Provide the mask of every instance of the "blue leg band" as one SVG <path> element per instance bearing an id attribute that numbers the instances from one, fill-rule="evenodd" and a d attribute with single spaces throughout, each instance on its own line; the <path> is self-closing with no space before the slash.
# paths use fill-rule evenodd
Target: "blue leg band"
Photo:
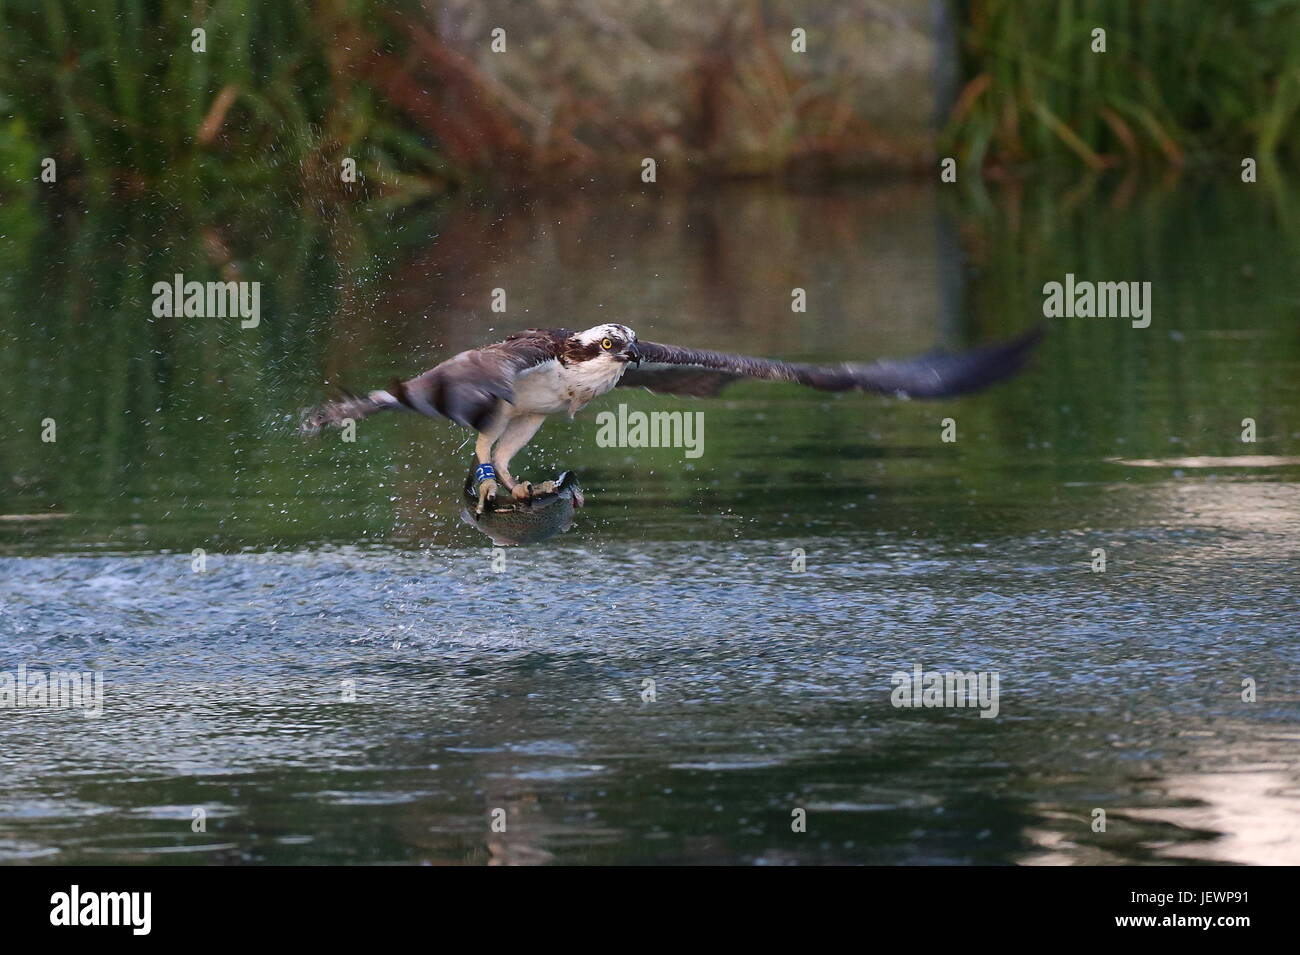
<path id="1" fill-rule="evenodd" d="M 497 476 L 493 465 L 489 463 L 479 463 L 476 468 L 474 474 L 475 485 L 477 486 L 487 480 L 495 480 Z"/>

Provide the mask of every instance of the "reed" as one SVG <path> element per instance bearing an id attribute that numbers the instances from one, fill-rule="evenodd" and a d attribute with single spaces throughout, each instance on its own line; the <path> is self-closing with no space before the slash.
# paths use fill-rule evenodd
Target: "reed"
<path id="1" fill-rule="evenodd" d="M 772 175 L 807 166 L 834 175 L 859 169 L 853 157 L 891 155 L 898 164 L 929 146 L 891 143 L 853 113 L 857 89 L 840 75 L 805 83 L 775 51 L 790 18 L 759 5 L 736 7 L 738 18 L 691 47 L 674 48 L 682 66 L 659 92 L 667 102 L 674 81 L 706 105 L 699 116 L 672 126 L 619 107 L 616 93 L 537 70 L 516 75 L 517 92 L 442 37 L 422 0 L 289 0 L 257 3 L 252 0 L 0 0 L 0 199 L 29 198 L 37 161 L 52 156 L 68 189 L 46 191 L 57 203 L 86 193 L 161 194 L 180 204 L 245 204 L 268 191 L 312 198 L 356 195 L 398 203 L 474 180 L 524 184 L 558 181 L 551 171 L 583 169 L 673 138 L 704 174 Z M 945 154 L 988 167 L 1064 159 L 1094 169 L 1254 157 L 1264 163 L 1295 158 L 1300 139 L 1300 0 L 952 0 L 959 17 L 964 84 L 942 137 Z M 567 82 L 557 114 L 535 107 L 528 91 Z M 349 187 L 338 174 L 343 157 L 356 160 L 360 182 Z M 666 7 L 654 13 L 689 38 L 693 33 Z M 1091 31 L 1106 29 L 1106 53 L 1091 52 Z M 206 53 L 192 51 L 194 29 L 206 30 Z"/>
<path id="2" fill-rule="evenodd" d="M 965 85 L 955 102 L 944 137 L 945 148 L 980 166 L 1064 159 L 1092 168 L 1154 164 L 1167 165 L 1252 156 L 1263 162 L 1295 157 L 1300 116 L 1300 3 L 1295 0 L 1061 0 L 1049 3 L 1026 0 L 962 0 L 958 4 Z M 1106 52 L 1092 52 L 1092 31 L 1105 29 Z"/>
<path id="3" fill-rule="evenodd" d="M 392 26 L 357 0 L 274 3 L 232 0 L 186 3 L 139 0 L 45 0 L 42 4 L 0 2 L 0 107 L 8 118 L 0 123 L 0 163 L 35 154 L 57 159 L 60 178 L 92 191 L 125 194 L 162 190 L 183 199 L 234 186 L 234 192 L 287 185 L 344 188 L 336 171 L 343 157 L 356 159 L 363 183 L 381 192 L 428 189 L 455 180 L 430 136 L 422 136 L 357 73 L 357 63 L 367 55 L 381 56 L 394 39 Z M 206 52 L 194 51 L 192 30 L 204 29 Z M 387 10 L 419 7 L 413 0 L 394 0 Z"/>

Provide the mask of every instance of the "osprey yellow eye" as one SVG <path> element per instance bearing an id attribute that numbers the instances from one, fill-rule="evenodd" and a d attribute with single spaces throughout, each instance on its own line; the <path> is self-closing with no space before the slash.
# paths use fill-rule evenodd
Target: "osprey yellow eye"
<path id="1" fill-rule="evenodd" d="M 612 341 L 608 338 L 604 338 L 601 343 L 601 347 L 606 350 L 612 349 Z"/>

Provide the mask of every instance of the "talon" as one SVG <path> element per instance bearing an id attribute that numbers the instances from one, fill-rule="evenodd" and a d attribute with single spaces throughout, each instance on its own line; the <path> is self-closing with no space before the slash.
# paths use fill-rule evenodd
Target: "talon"
<path id="1" fill-rule="evenodd" d="M 551 494 L 556 493 L 558 486 L 554 480 L 548 480 L 536 486 L 531 490 L 534 495 L 541 494 Z"/>
<path id="2" fill-rule="evenodd" d="M 495 480 L 489 478 L 480 482 L 478 486 L 478 503 L 476 507 L 476 513 L 481 515 L 488 504 L 495 504 L 497 488 L 497 484 Z"/>
<path id="3" fill-rule="evenodd" d="M 533 488 L 530 482 L 523 481 L 514 485 L 511 491 L 512 497 L 517 500 L 521 501 L 529 499 L 533 496 Z"/>

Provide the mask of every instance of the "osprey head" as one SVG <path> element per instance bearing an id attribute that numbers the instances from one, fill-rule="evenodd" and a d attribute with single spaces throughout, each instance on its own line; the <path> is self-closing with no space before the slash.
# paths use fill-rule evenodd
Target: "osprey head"
<path id="1" fill-rule="evenodd" d="M 565 356 L 568 361 L 606 360 L 621 363 L 633 362 L 639 365 L 642 357 L 636 341 L 636 333 L 623 324 L 607 323 L 576 333 L 566 342 Z"/>

